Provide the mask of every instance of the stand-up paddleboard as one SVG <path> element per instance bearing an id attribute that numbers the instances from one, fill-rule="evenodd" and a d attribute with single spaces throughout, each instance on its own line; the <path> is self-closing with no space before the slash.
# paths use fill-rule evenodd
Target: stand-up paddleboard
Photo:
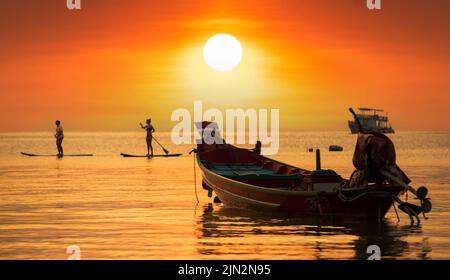
<path id="1" fill-rule="evenodd" d="M 34 154 L 21 152 L 21 154 L 25 156 L 36 157 L 58 157 L 58 155 L 56 154 L 49 155 L 51 154 L 46 155 Z M 64 157 L 89 157 L 94 156 L 93 154 L 64 154 Z"/>
<path id="2" fill-rule="evenodd" d="M 178 154 L 161 154 L 153 155 L 153 157 L 177 157 L 183 155 L 180 153 L 176 153 Z M 149 156 L 145 155 L 134 155 L 123 153 L 119 154 L 124 157 L 143 157 L 147 158 Z"/>

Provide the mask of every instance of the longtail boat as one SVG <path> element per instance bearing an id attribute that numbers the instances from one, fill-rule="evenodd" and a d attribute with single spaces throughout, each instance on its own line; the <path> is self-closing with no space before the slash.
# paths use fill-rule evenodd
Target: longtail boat
<path id="1" fill-rule="evenodd" d="M 416 217 L 419 223 L 419 213 L 428 213 L 431 209 L 431 203 L 423 186 L 417 191 L 405 183 L 406 179 L 395 177 L 399 174 L 390 170 L 387 176 L 392 176 L 397 182 L 386 177 L 372 184 L 369 179 L 359 184 L 359 178 L 354 174 L 350 180 L 344 179 L 334 171 L 321 169 L 319 164 L 315 170 L 307 170 L 278 161 L 259 154 L 256 150 L 249 150 L 226 144 L 223 139 L 220 143 L 206 144 L 204 137 L 209 128 L 213 127 L 215 138 L 220 132 L 214 128 L 217 124 L 209 122 L 204 122 L 196 125 L 201 129 L 202 140 L 194 151 L 196 155 L 196 161 L 202 172 L 202 187 L 210 192 L 214 192 L 224 205 L 233 207 L 257 210 L 278 211 L 311 215 L 324 215 L 373 219 L 381 220 L 394 204 L 398 203 L 400 209 L 412 217 Z M 413 191 L 421 199 L 422 205 L 418 206 L 400 200 L 400 194 L 406 191 Z"/>

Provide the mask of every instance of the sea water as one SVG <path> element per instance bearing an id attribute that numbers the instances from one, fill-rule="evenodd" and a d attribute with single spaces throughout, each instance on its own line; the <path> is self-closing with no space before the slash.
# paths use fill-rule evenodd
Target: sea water
<path id="1" fill-rule="evenodd" d="M 66 154 L 95 153 L 94 157 L 67 157 L 60 159 L 53 157 L 24 157 L 19 152 L 57 154 L 52 132 L 28 133 L 0 133 L 0 259 L 68 259 L 67 247 L 73 245 L 79 246 L 81 259 L 368 259 L 367 248 L 372 245 L 380 246 L 382 259 L 448 259 L 450 255 L 450 132 L 400 132 L 390 136 L 396 145 L 398 164 L 412 180 L 412 186 L 428 186 L 434 209 L 419 226 L 410 226 L 408 217 L 401 212 L 399 223 L 392 208 L 382 224 L 357 221 L 298 217 L 254 212 L 229 208 L 221 204 L 214 204 L 201 187 L 201 174 L 198 168 L 194 169 L 193 155 L 188 155 L 193 145 L 172 145 L 169 133 L 156 133 L 156 138 L 172 153 L 184 153 L 180 158 L 122 158 L 119 153 L 146 154 L 145 134 L 136 132 L 67 132 L 63 145 Z M 281 132 L 279 153 L 273 157 L 279 160 L 308 169 L 315 168 L 315 154 L 307 152 L 308 147 L 321 148 L 322 167 L 335 170 L 347 178 L 353 170 L 351 162 L 356 136 L 343 131 L 339 132 Z M 344 152 L 328 152 L 328 145 L 344 146 Z M 163 153 L 155 142 L 155 153 Z M 410 195 L 409 201 L 417 204 Z"/>

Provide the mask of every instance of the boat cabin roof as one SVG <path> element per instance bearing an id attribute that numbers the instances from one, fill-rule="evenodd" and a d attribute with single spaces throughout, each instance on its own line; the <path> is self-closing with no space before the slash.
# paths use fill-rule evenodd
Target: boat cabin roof
<path id="1" fill-rule="evenodd" d="M 385 111 L 381 109 L 367 108 L 358 108 L 358 110 L 363 112 L 366 111 L 380 112 L 384 112 Z"/>

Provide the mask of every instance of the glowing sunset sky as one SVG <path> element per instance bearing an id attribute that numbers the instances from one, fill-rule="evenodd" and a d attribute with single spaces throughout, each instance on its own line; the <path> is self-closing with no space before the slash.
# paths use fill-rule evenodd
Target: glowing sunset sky
<path id="1" fill-rule="evenodd" d="M 365 0 L 269 1 L 146 1 L 82 0 L 82 11 L 67 10 L 65 0 L 1 1 L 0 14 L 0 131 L 29 131 L 53 129 L 54 119 L 62 119 L 66 130 L 133 130 L 150 115 L 158 129 L 168 130 L 175 124 L 169 120 L 175 108 L 193 109 L 193 100 L 204 100 L 204 107 L 227 108 L 280 108 L 281 130 L 347 130 L 348 108 L 364 106 L 379 107 L 388 111 L 394 127 L 399 130 L 450 130 L 450 1 L 382 1 L 382 11 L 369 11 Z M 202 47 L 209 37 L 218 33 L 229 33 L 239 39 L 244 51 L 242 63 L 230 72 L 217 72 L 207 66 L 202 57 Z"/>

